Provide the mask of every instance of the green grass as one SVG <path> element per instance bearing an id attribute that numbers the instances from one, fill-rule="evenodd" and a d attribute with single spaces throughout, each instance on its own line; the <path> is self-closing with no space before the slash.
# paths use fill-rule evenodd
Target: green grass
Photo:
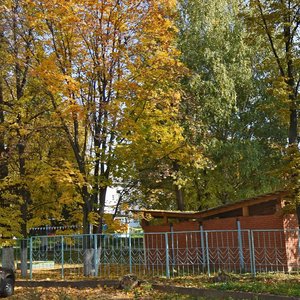
<path id="1" fill-rule="evenodd" d="M 167 285 L 173 285 L 189 287 L 193 287 L 223 290 L 233 291 L 231 290 L 238 291 L 260 293 L 300 297 L 300 275 L 278 274 L 261 274 L 254 278 L 250 275 L 238 275 L 229 273 L 226 281 L 213 283 L 213 276 L 209 277 L 205 275 L 190 277 L 180 277 L 167 280 L 167 279 L 155 281 L 159 283 Z"/>
<path id="2" fill-rule="evenodd" d="M 259 293 L 263 293 L 279 295 L 293 296 L 300 297 L 300 285 L 298 281 L 298 283 L 292 282 L 279 282 L 275 283 L 254 281 L 255 282 L 232 282 L 228 281 L 230 282 L 212 284 L 208 287 L 212 288 L 224 290 L 231 290 L 248 292 Z"/>

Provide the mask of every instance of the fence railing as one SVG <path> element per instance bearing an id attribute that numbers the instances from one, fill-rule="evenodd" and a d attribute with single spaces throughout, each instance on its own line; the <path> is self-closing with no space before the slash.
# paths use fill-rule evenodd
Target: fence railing
<path id="1" fill-rule="evenodd" d="M 254 275 L 258 272 L 298 272 L 300 268 L 299 253 L 299 230 L 233 230 L 229 231 L 215 230 L 201 230 L 199 231 L 155 233 L 126 234 L 78 235 L 54 236 L 33 236 L 27 241 L 28 261 L 28 266 L 30 278 L 76 277 L 86 275 L 110 278 L 118 277 L 128 273 L 135 273 L 141 277 L 150 276 L 163 276 L 170 277 L 188 275 L 196 275 L 202 273 L 210 274 L 222 270 L 238 273 L 250 273 Z M 15 249 L 18 268 L 20 265 L 18 254 L 20 246 L 16 245 Z"/>

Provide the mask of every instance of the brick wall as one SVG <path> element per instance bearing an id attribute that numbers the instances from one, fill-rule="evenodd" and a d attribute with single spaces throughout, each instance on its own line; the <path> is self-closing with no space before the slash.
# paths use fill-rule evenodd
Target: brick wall
<path id="1" fill-rule="evenodd" d="M 299 258 L 299 250 L 298 239 L 299 233 L 298 229 L 299 227 L 296 215 L 292 214 L 288 215 L 286 215 L 283 220 L 283 226 L 286 231 L 285 234 L 285 242 L 287 257 L 288 265 L 288 269 L 289 271 L 298 269 L 299 263 L 300 263 Z"/>
<path id="2" fill-rule="evenodd" d="M 273 215 L 267 215 L 265 216 L 234 217 L 223 219 L 215 219 L 203 220 L 202 225 L 204 230 L 237 230 L 237 225 L 236 221 L 239 220 L 241 225 L 241 229 L 283 229 L 288 227 L 291 228 L 297 228 L 295 220 L 290 216 L 289 221 L 281 216 Z M 174 223 L 173 226 L 173 231 L 200 231 L 200 223 L 195 221 L 182 221 L 184 222 Z M 148 233 L 153 232 L 170 232 L 171 230 L 170 224 L 165 224 L 163 225 L 149 225 L 143 226 L 144 232 Z M 285 222 L 285 225 L 282 223 Z"/>
<path id="3" fill-rule="evenodd" d="M 211 270 L 225 269 L 229 269 L 233 271 L 250 270 L 250 261 L 249 240 L 248 229 L 253 230 L 253 240 L 255 251 L 256 271 L 289 271 L 299 265 L 298 254 L 298 232 L 292 232 L 283 231 L 284 229 L 297 228 L 297 222 L 294 216 L 290 216 L 284 217 L 276 215 L 263 216 L 235 217 L 223 219 L 212 219 L 203 221 L 202 225 L 206 233 L 207 242 L 203 244 L 203 235 L 200 234 L 200 223 L 196 221 L 185 221 L 172 224 L 143 226 L 145 233 L 155 233 L 155 236 L 148 235 L 146 239 L 146 244 L 153 262 L 157 259 L 154 248 L 161 249 L 160 256 L 160 260 L 164 260 L 166 254 L 164 251 L 166 244 L 165 234 L 164 236 L 158 233 L 173 231 L 173 234 L 168 234 L 169 256 L 171 262 L 187 266 L 188 267 L 192 266 L 191 261 L 202 266 L 205 264 L 204 257 L 205 256 L 204 249 L 207 243 L 209 251 Z M 237 230 L 237 221 L 239 219 L 242 231 L 241 236 L 241 241 L 239 241 Z M 189 260 L 184 259 L 189 255 Z M 191 232 L 187 234 L 184 232 Z"/>
<path id="4" fill-rule="evenodd" d="M 240 220 L 242 230 L 243 229 L 257 229 L 255 230 L 264 229 L 283 229 L 283 218 L 282 216 L 272 215 L 266 215 L 264 216 L 260 216 L 242 217 L 238 217 L 239 221 Z"/>

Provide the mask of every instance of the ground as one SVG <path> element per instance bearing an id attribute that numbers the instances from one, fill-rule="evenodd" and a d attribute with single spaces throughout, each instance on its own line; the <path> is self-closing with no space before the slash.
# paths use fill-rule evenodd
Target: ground
<path id="1" fill-rule="evenodd" d="M 73 288 L 69 287 L 58 287 L 59 281 L 48 281 L 50 287 L 27 287 L 31 283 L 38 283 L 38 281 L 19 281 L 15 289 L 15 295 L 9 299 L 30 300 L 67 300 L 120 299 L 135 299 L 148 300 L 152 299 L 165 300 L 175 299 L 182 300 L 205 299 L 205 298 L 171 294 L 166 291 L 170 290 L 174 292 L 174 288 L 168 288 L 168 286 L 191 287 L 195 287 L 206 290 L 221 290 L 223 296 L 225 291 L 236 291 L 289 296 L 296 297 L 293 299 L 300 299 L 300 274 L 258 274 L 255 278 L 248 274 L 239 275 L 228 273 L 221 278 L 217 275 L 209 277 L 206 275 L 178 277 L 170 279 L 158 278 L 152 278 L 143 282 L 141 286 L 131 291 L 124 291 L 113 288 L 103 287 L 99 286 L 99 281 L 95 280 L 86 280 L 85 278 L 75 281 L 66 281 L 68 286 L 73 282 Z M 155 284 L 164 287 L 164 293 L 153 289 L 152 285 L 156 288 Z M 227 299 L 232 299 L 230 294 Z M 209 294 L 201 294 L 206 296 Z"/>
<path id="2" fill-rule="evenodd" d="M 62 300 L 97 299 L 132 299 L 132 295 L 128 293 L 123 292 L 112 289 L 98 287 L 96 288 L 87 288 L 83 289 L 69 288 L 61 288 L 63 287 L 55 288 L 54 287 L 48 288 L 41 287 L 33 288 L 15 287 L 15 295 L 10 298 L 11 299 L 33 300 L 37 299 L 46 300 Z"/>
<path id="3" fill-rule="evenodd" d="M 78 289 L 74 288 L 61 288 L 63 287 L 55 288 L 43 288 L 41 287 L 35 288 L 15 287 L 15 295 L 9 298 L 11 300 L 15 299 L 22 300 L 92 300 L 97 299 L 106 300 L 111 299 L 116 300 L 137 299 L 146 300 L 155 299 L 162 300 L 181 299 L 186 300 L 194 299 L 193 297 L 171 294 L 165 294 L 161 293 L 145 288 L 140 289 L 136 289 L 132 292 L 121 291 L 113 288 L 101 288 L 103 287 Z"/>

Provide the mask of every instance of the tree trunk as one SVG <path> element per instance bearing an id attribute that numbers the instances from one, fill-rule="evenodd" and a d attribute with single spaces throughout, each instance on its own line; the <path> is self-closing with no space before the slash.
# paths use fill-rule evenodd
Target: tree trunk
<path id="1" fill-rule="evenodd" d="M 84 250 L 84 276 L 90 276 L 95 274 L 95 271 L 93 267 L 94 249 L 90 248 L 88 248 Z"/>
<path id="2" fill-rule="evenodd" d="M 290 109 L 290 116 L 289 133 L 289 144 L 296 144 L 298 141 L 298 127 L 297 110 L 295 109 Z"/>
<path id="3" fill-rule="evenodd" d="M 28 265 L 27 261 L 28 257 L 27 255 L 28 251 L 27 245 L 27 241 L 28 240 L 24 239 L 22 240 L 21 241 L 21 251 L 20 255 L 21 265 L 21 276 L 22 278 L 26 278 L 27 276 Z"/>
<path id="4" fill-rule="evenodd" d="M 21 232 L 23 239 L 21 242 L 21 277 L 26 279 L 28 267 L 27 262 L 27 222 L 30 217 L 28 211 L 28 205 L 31 204 L 31 196 L 27 186 L 22 181 L 22 185 L 20 189 L 20 195 L 22 199 L 22 203 L 20 207 L 21 214 L 22 218 L 21 228 Z M 25 155 L 25 143 L 20 137 L 18 145 L 19 165 L 19 172 L 21 179 L 25 178 L 26 174 L 26 169 L 24 153 Z"/>
<path id="5" fill-rule="evenodd" d="M 99 207 L 100 205 L 99 212 L 99 219 L 98 232 L 96 233 L 102 234 L 103 230 L 103 217 L 105 205 L 107 189 L 106 185 L 105 187 L 102 187 L 99 192 Z"/>
<path id="6" fill-rule="evenodd" d="M 291 27 L 291 16 L 289 12 L 285 17 L 285 21 L 284 30 L 286 58 L 287 64 L 287 78 L 286 82 L 289 88 L 290 111 L 289 132 L 289 147 L 294 147 L 297 152 L 299 151 L 298 146 L 298 120 L 297 105 L 297 101 L 298 87 L 295 81 L 295 68 L 292 51 L 293 45 L 292 43 L 293 39 L 292 34 L 293 30 Z M 296 199 L 296 212 L 298 220 L 298 224 L 300 224 L 300 205 Z M 297 182 L 293 189 L 294 197 L 297 193 L 296 191 L 299 185 Z M 292 174 L 292 177 L 298 175 Z"/>
<path id="7" fill-rule="evenodd" d="M 180 188 L 176 185 L 175 184 L 175 188 L 176 196 L 177 206 L 178 210 L 183 211 L 185 210 L 184 204 L 184 200 L 183 193 L 182 189 L 178 189 Z"/>
<path id="8" fill-rule="evenodd" d="M 20 249 L 21 253 L 20 252 L 21 268 L 21 276 L 22 278 L 26 278 L 27 276 L 28 267 L 27 260 L 28 259 L 27 254 L 28 249 L 27 246 L 27 200 L 23 200 L 25 201 L 25 203 L 21 205 L 21 207 L 22 217 L 24 221 L 21 225 L 21 231 L 23 238 L 21 241 L 21 245 Z"/>
<path id="9" fill-rule="evenodd" d="M 82 190 L 83 197 L 84 201 L 83 210 L 83 235 L 84 233 L 83 240 L 83 262 L 84 276 L 90 276 L 92 275 L 93 265 L 93 256 L 94 250 L 92 249 L 92 245 L 90 232 L 90 228 L 89 215 L 92 210 L 91 201 L 91 196 L 88 192 L 87 188 L 84 186 Z"/>
<path id="10" fill-rule="evenodd" d="M 296 212 L 298 224 L 299 230 L 300 228 L 300 205 L 296 205 Z"/>
<path id="11" fill-rule="evenodd" d="M 3 179 L 8 176 L 8 165 L 6 155 L 5 143 L 4 136 L 4 132 L 1 132 L 0 137 L 0 180 Z M 4 102 L 3 93 L 3 84 L 2 75 L 0 72 L 0 125 L 4 123 L 4 112 L 2 108 L 2 106 Z M 0 195 L 0 207 L 5 207 L 5 199 Z M 1 37 L 1 31 L 0 33 L 0 39 Z M 0 41 L 1 43 L 1 38 Z"/>
<path id="12" fill-rule="evenodd" d="M 89 214 L 90 214 L 92 210 L 91 199 L 91 195 L 90 195 L 86 186 L 83 186 L 81 192 L 83 199 L 84 204 L 83 205 L 82 210 L 83 208 L 83 234 L 90 234 L 90 229 Z"/>
<path id="13" fill-rule="evenodd" d="M 1 179 L 5 178 L 8 174 L 8 166 L 6 158 L 5 144 L 4 137 L 4 133 L 1 133 L 0 136 L 0 179 Z M 2 108 L 3 102 L 4 104 L 3 93 L 3 81 L 1 75 L 3 74 L 0 74 L 0 124 L 3 124 L 4 122 L 4 113 Z M 0 41 L 1 43 L 1 39 Z"/>
<path id="14" fill-rule="evenodd" d="M 177 205 L 177 209 L 181 211 L 183 211 L 185 210 L 184 203 L 184 197 L 182 188 L 181 188 L 176 184 L 174 184 L 175 188 L 176 201 Z M 177 162 L 173 162 L 173 167 L 174 171 L 178 172 L 179 170 L 179 164 Z"/>
<path id="15" fill-rule="evenodd" d="M 293 46 L 292 42 L 293 40 L 292 33 L 293 29 L 291 27 L 291 16 L 289 12 L 284 18 L 285 23 L 284 28 L 283 34 L 285 39 L 285 54 L 287 65 L 287 78 L 286 82 L 289 88 L 290 111 L 289 134 L 289 145 L 297 143 L 298 135 L 298 130 L 297 109 L 297 104 L 296 100 L 298 91 L 297 90 L 297 86 L 295 80 L 295 71 L 292 52 L 293 50 Z"/>

